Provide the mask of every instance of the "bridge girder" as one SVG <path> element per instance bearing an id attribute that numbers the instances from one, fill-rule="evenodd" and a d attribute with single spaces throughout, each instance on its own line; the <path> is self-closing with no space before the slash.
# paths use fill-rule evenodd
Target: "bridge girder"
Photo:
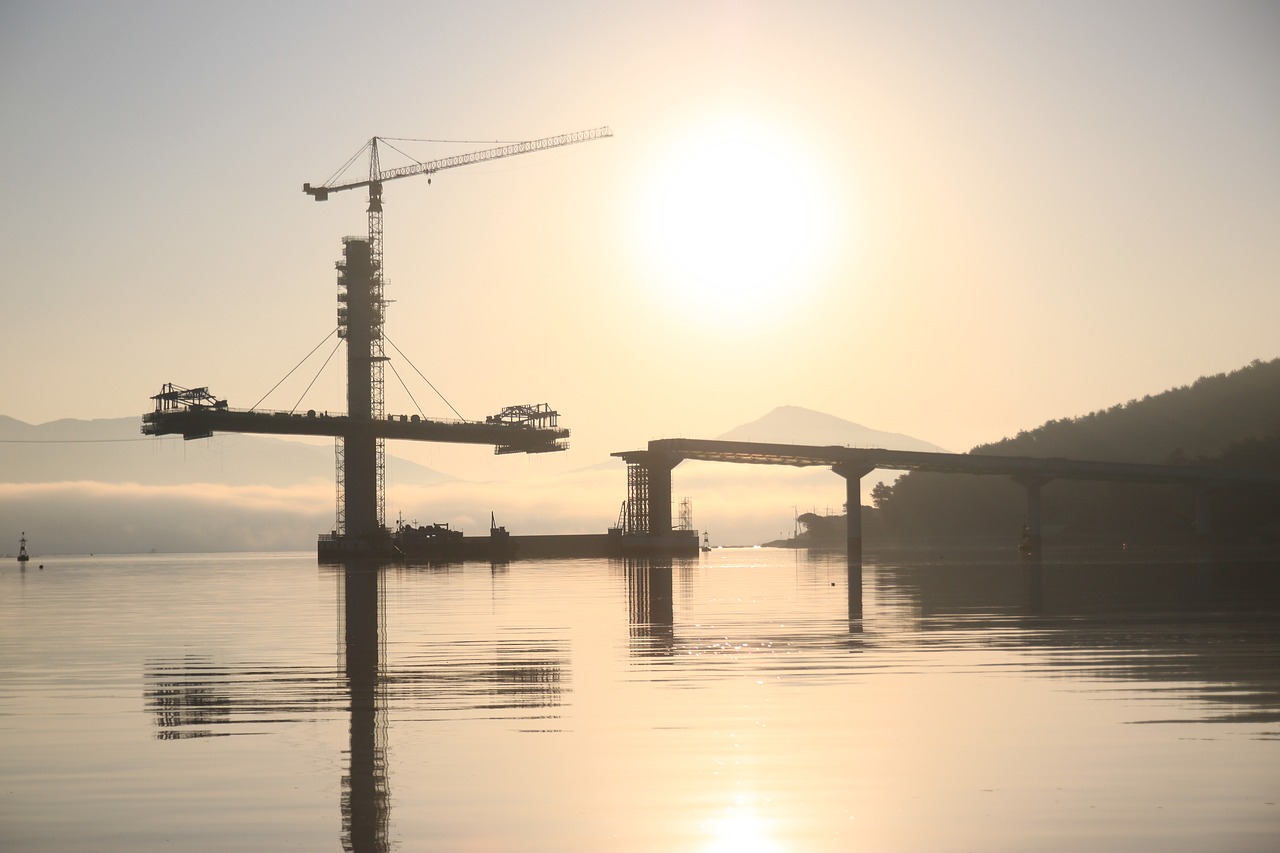
<path id="1" fill-rule="evenodd" d="M 146 435 L 182 435 L 187 439 L 208 437 L 216 432 L 343 437 L 359 433 L 385 439 L 495 445 L 495 453 L 532 453 L 566 450 L 569 430 L 565 428 L 536 427 L 525 424 L 448 421 L 394 417 L 377 420 L 361 420 L 342 415 L 315 412 L 299 413 L 242 411 L 223 408 L 196 407 L 183 409 L 157 410 L 143 416 L 142 433 Z"/>

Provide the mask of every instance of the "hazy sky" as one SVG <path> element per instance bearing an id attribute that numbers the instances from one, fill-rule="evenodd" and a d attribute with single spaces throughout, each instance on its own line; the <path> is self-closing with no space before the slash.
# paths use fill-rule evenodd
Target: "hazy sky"
<path id="1" fill-rule="evenodd" d="M 467 418 L 480 418 L 512 403 L 549 401 L 574 431 L 573 452 L 558 460 L 500 460 L 497 465 L 584 465 L 663 436 L 710 437 L 790 403 L 958 450 L 1280 354 L 1280 5 L 1273 2 L 865 3 L 845 2 L 87 3 L 11 0 L 0 7 L 2 298 L 0 412 L 29 422 L 142 414 L 163 382 L 207 386 L 234 406 L 251 406 L 333 329 L 340 237 L 365 231 L 365 198 L 353 191 L 316 205 L 299 187 L 324 181 L 371 136 L 484 141 L 527 139 L 609 124 L 615 138 L 386 185 L 387 335 Z M 302 407 L 343 410 L 341 362 L 336 356 Z M 328 344 L 263 406 L 292 408 L 332 345 Z M 428 416 L 452 415 L 403 362 L 397 364 Z M 487 146 L 403 144 L 419 160 Z M 414 411 L 389 371 L 387 411 Z"/>

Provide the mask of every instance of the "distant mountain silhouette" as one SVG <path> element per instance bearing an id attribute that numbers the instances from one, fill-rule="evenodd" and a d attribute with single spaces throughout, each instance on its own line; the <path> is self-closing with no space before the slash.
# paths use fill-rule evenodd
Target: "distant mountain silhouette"
<path id="1" fill-rule="evenodd" d="M 908 435 L 877 430 L 828 414 L 796 406 L 780 406 L 759 418 L 713 437 L 717 440 L 824 446 L 868 447 L 933 452 L 947 452 L 941 447 Z M 576 470 L 587 471 L 620 470 L 620 460 L 610 459 Z M 683 438 L 705 438 L 699 435 L 682 435 Z"/>
<path id="2" fill-rule="evenodd" d="M 83 481 L 169 485 L 204 482 L 236 486 L 251 485 L 289 486 L 317 479 L 334 480 L 334 452 L 332 446 L 314 445 L 266 436 L 232 435 L 189 441 L 168 437 L 148 438 L 141 436 L 139 417 L 90 420 L 62 419 L 34 426 L 0 414 L 0 483 L 41 483 Z M 409 461 L 388 456 L 388 470 L 397 481 L 425 484 L 447 483 L 455 478 Z"/>
<path id="3" fill-rule="evenodd" d="M 880 431 L 827 414 L 795 406 L 782 406 L 755 420 L 717 436 L 721 440 L 747 441 L 824 446 L 872 447 L 889 449 L 934 452 L 946 452 L 942 447 L 904 434 Z"/>

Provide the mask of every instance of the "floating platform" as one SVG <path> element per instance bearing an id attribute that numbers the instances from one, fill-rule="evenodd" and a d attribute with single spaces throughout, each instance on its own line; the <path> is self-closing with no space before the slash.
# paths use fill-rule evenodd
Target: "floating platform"
<path id="1" fill-rule="evenodd" d="M 574 558 L 681 557 L 697 557 L 699 553 L 699 536 L 696 530 L 677 530 L 665 536 L 652 536 L 645 534 L 628 534 L 616 529 L 600 534 L 545 534 L 511 535 L 503 528 L 493 528 L 488 536 L 468 536 L 445 525 L 414 527 L 406 525 L 377 537 L 355 537 L 324 533 L 318 539 L 317 554 L 320 562 L 335 563 L 358 559 L 378 559 L 393 562 L 440 564 L 468 561 L 506 562 L 523 559 Z"/>

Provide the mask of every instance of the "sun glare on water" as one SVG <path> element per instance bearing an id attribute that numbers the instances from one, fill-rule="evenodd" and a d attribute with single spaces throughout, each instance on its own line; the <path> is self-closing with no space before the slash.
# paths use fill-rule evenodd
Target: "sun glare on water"
<path id="1" fill-rule="evenodd" d="M 781 853 L 783 848 L 769 839 L 767 823 L 748 805 L 739 804 L 728 808 L 708 824 L 711 839 L 702 853 Z"/>
<path id="2" fill-rule="evenodd" d="M 734 323 L 763 321 L 801 300 L 812 288 L 833 254 L 837 226 L 836 205 L 818 158 L 783 130 L 742 118 L 724 118 L 672 141 L 645 179 L 637 209 L 636 247 L 657 296 L 668 303 L 667 310 L 689 310 L 703 321 L 719 319 Z"/>

